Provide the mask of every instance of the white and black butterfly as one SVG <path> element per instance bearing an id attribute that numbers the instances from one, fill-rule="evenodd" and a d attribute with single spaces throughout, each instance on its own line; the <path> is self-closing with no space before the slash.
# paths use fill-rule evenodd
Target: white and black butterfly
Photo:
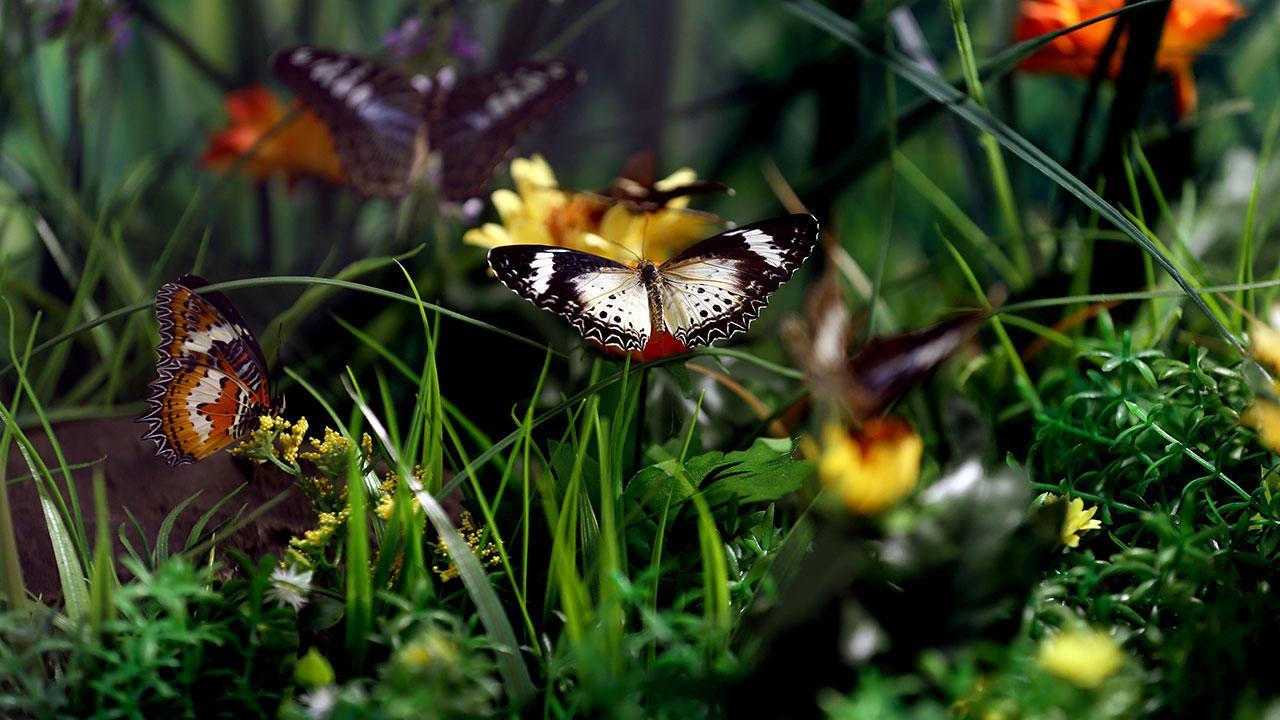
<path id="1" fill-rule="evenodd" d="M 360 56 L 303 46 L 282 50 L 273 60 L 274 73 L 292 88 L 329 128 L 348 180 L 361 194 L 392 198 L 404 195 L 415 181 L 426 174 L 432 154 L 438 155 L 441 193 L 444 199 L 462 203 L 487 191 L 497 166 L 507 157 L 518 137 L 555 108 L 582 83 L 582 73 L 561 61 L 521 63 L 504 69 L 456 80 L 444 73 L 431 77 L 422 74 L 409 76 Z"/>
<path id="2" fill-rule="evenodd" d="M 667 332 L 687 348 L 708 344 L 745 330 L 767 305 L 768 297 L 793 275 L 815 247 L 819 225 L 811 214 L 794 214 L 744 226 L 707 238 L 660 265 L 645 260 L 634 268 L 597 255 L 561 247 L 537 245 L 509 245 L 490 249 L 487 261 L 498 278 L 518 295 L 567 319 L 586 339 L 626 351 L 643 350 L 652 338 Z"/>

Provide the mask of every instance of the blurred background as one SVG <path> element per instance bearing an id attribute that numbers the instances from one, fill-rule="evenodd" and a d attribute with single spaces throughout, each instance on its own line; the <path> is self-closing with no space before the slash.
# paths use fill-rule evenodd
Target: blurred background
<path id="1" fill-rule="evenodd" d="M 0 241 L 5 293 L 15 313 L 14 337 L 25 337 L 37 309 L 46 315 L 37 342 L 100 312 L 147 300 L 156 286 L 196 267 L 213 281 L 272 275 L 331 275 L 358 259 L 424 249 L 407 262 L 429 300 L 564 348 L 574 344 L 567 325 L 525 306 L 484 275 L 481 250 L 462 245 L 463 223 L 421 203 L 370 202 L 321 180 L 273 175 L 264 182 L 201 164 L 210 140 L 228 125 L 227 94 L 262 82 L 287 103 L 290 96 L 269 74 L 269 57 L 278 49 L 303 42 L 376 56 L 415 71 L 453 66 L 463 75 L 529 58 L 563 57 L 587 72 L 586 86 L 518 144 L 518 154 L 544 154 L 566 188 L 605 187 L 634 152 L 653 152 L 659 177 L 683 166 L 735 188 L 736 195 L 700 198 L 695 206 L 741 224 L 784 212 L 776 191 L 786 182 L 859 266 L 872 275 L 883 258 L 883 296 L 899 327 L 913 326 L 975 301 L 940 239 L 947 237 L 971 257 L 985 285 L 1010 287 L 1016 297 L 1065 294 L 1082 244 L 1076 229 L 1091 222 L 1080 204 L 1014 158 L 1007 162 L 1017 216 L 1004 215 L 973 129 L 921 102 L 917 92 L 775 2 L 381 2 L 175 3 L 5 0 L 3 20 L 3 102 L 0 106 Z M 986 99 L 993 113 L 1082 177 L 1101 178 L 1113 170 L 1099 163 L 1115 143 L 1137 138 L 1171 208 L 1164 216 L 1148 201 L 1149 224 L 1160 233 L 1171 216 L 1195 255 L 1234 257 L 1223 241 L 1237 238 L 1277 85 L 1271 6 L 1261 6 L 1200 55 L 1194 69 L 1201 95 L 1195 113 L 1176 117 L 1170 78 L 1157 75 L 1135 117 L 1115 119 L 1111 84 L 1009 71 L 987 80 Z M 272 357 L 303 372 L 367 361 L 329 317 L 338 315 L 391 345 L 415 340 L 401 329 L 417 314 L 367 297 L 321 291 L 283 319 L 305 288 L 276 286 L 238 290 L 234 297 Z M 63 373 L 53 363 L 41 381 L 75 406 L 136 407 L 152 358 L 146 317 L 135 316 L 78 336 Z M 960 77 L 950 13 L 945 5 L 881 2 L 831 3 L 833 10 L 883 34 L 874 39 L 955 80 Z M 536 376 L 541 353 L 452 324 L 446 330 L 444 360 L 459 359 L 450 392 L 509 395 Z M 1013 44 L 1017 2 L 966 3 L 975 55 L 990 59 Z M 1112 237 L 1101 242 L 1095 289 L 1131 289 L 1144 285 L 1138 254 Z M 785 289 L 745 344 L 769 335 L 782 311 L 796 307 L 803 281 Z M 1018 278 L 980 260 L 1019 248 L 1027 256 Z M 382 268 L 364 281 L 403 290 L 398 270 Z M 1106 196 L 1132 200 L 1123 182 L 1113 182 Z M 79 318 L 68 316 L 78 290 L 82 296 Z M 776 343 L 757 349 L 779 360 Z M 1275 207 L 1262 203 L 1262 228 Z M 1275 264 L 1268 248 L 1259 267 Z"/>

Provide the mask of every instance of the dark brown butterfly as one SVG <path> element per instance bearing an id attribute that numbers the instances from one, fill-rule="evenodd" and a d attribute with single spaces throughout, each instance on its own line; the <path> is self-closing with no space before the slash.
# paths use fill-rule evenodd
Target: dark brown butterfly
<path id="1" fill-rule="evenodd" d="M 847 414 L 860 423 L 880 415 L 900 396 L 919 383 L 972 339 L 989 312 L 962 312 L 926 328 L 896 335 L 873 338 L 852 354 L 849 346 L 854 335 L 851 318 L 834 273 L 829 267 L 823 278 L 811 292 L 807 303 L 805 323 L 793 322 L 786 325 L 786 336 L 792 353 L 809 376 L 815 390 L 840 403 Z"/>
<path id="2" fill-rule="evenodd" d="M 383 197 L 402 197 L 420 177 L 437 174 L 442 197 L 458 203 L 480 196 L 488 189 L 496 169 L 508 155 L 519 136 L 552 111 L 582 83 L 583 74 L 563 61 L 530 62 L 458 80 L 446 71 L 431 77 L 421 74 L 408 76 L 368 59 L 350 54 L 302 46 L 278 52 L 272 62 L 275 75 L 292 88 L 329 128 L 349 182 L 362 194 Z"/>
<path id="3" fill-rule="evenodd" d="M 656 179 L 655 160 L 652 152 L 643 151 L 634 154 L 628 159 L 621 174 L 607 187 L 594 193 L 606 201 L 621 203 L 634 212 L 641 213 L 655 212 L 664 208 L 671 200 L 681 197 L 723 192 L 733 194 L 729 186 L 716 182 L 696 181 L 659 188 L 662 183 Z"/>

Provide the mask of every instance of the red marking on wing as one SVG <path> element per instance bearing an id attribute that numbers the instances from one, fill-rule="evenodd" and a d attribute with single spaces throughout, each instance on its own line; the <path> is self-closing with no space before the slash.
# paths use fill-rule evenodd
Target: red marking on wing
<path id="1" fill-rule="evenodd" d="M 633 362 L 649 362 L 663 358 L 688 352 L 688 348 L 670 333 L 664 330 L 653 335 L 642 350 L 625 351 L 613 345 L 605 345 L 593 340 L 589 342 L 596 348 L 613 356 L 624 357 L 629 354 Z"/>

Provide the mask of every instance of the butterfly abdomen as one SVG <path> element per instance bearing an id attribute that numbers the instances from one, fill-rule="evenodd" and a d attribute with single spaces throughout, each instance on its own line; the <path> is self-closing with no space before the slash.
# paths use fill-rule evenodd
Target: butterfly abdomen
<path id="1" fill-rule="evenodd" d="M 640 266 L 640 276 L 648 297 L 651 333 L 651 337 L 656 334 L 666 332 L 666 327 L 663 315 L 663 292 L 661 276 L 656 265 L 645 259 Z"/>

